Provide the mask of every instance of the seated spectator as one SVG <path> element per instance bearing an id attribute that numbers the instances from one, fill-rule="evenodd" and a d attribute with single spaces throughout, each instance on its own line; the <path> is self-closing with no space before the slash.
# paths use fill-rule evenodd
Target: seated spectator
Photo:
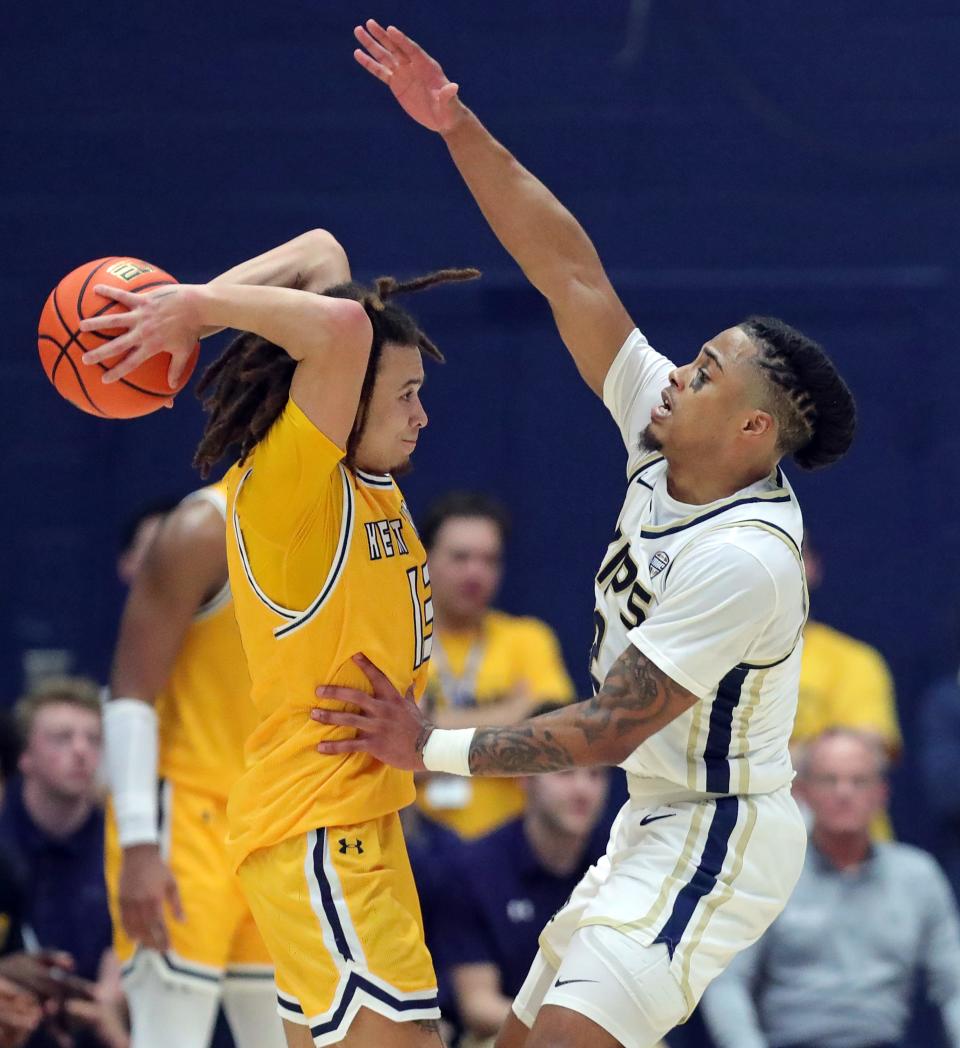
<path id="1" fill-rule="evenodd" d="M 0 848 L 12 863 L 23 895 L 24 940 L 33 947 L 66 952 L 57 955 L 55 967 L 74 972 L 70 997 L 56 1013 L 80 1031 L 78 1037 L 59 1035 L 62 1045 L 93 1044 L 122 1048 L 128 1041 L 122 1018 L 122 995 L 119 989 L 119 975 L 110 949 L 111 933 L 103 871 L 103 818 L 97 781 L 101 750 L 101 710 L 99 689 L 93 682 L 76 678 L 55 678 L 45 682 L 16 705 L 15 716 L 23 747 L 18 763 L 20 775 L 8 782 L 0 812 Z M 0 974 L 15 983 L 16 978 L 4 967 Z"/>
<path id="2" fill-rule="evenodd" d="M 505 510 L 496 502 L 480 494 L 452 492 L 429 507 L 420 524 L 421 537 L 428 552 L 434 617 L 432 653 L 426 698 L 432 721 L 443 728 L 512 724 L 527 717 L 533 704 L 546 700 L 569 701 L 575 696 L 557 640 L 548 625 L 534 618 L 513 616 L 490 607 L 501 582 L 503 550 L 508 528 Z M 467 779 L 437 775 L 424 777 L 418 786 L 418 803 L 426 813 L 468 839 L 484 834 L 522 813 L 525 795 L 516 780 L 504 778 Z"/>
<path id="3" fill-rule="evenodd" d="M 903 745 L 897 714 L 893 681 L 888 665 L 879 651 L 865 643 L 812 618 L 805 625 L 797 713 L 790 745 L 796 763 L 801 759 L 803 747 L 812 739 L 831 728 L 851 728 L 873 736 L 884 748 L 891 762 L 899 757 Z M 822 581 L 824 568 L 820 555 L 807 536 L 804 541 L 803 558 L 809 590 L 815 591 Z M 875 839 L 888 840 L 893 836 L 888 814 L 885 808 L 875 816 L 872 832 Z"/>
<path id="4" fill-rule="evenodd" d="M 921 709 L 919 745 L 919 764 L 924 782 L 926 800 L 936 823 L 936 837 L 935 852 L 942 863 L 952 884 L 956 897 L 960 899 L 960 758 L 960 678 L 954 673 L 935 682 L 923 698 Z"/>
<path id="5" fill-rule="evenodd" d="M 33 994 L 4 976 L 4 959 L 22 950 L 22 897 L 19 884 L 15 878 L 9 860 L 0 851 L 0 1048 L 19 1048 L 40 1024 L 42 1012 L 40 1003 Z"/>
<path id="6" fill-rule="evenodd" d="M 960 1048 L 960 926 L 955 902 L 940 868 L 925 852 L 899 843 L 871 843 L 870 821 L 887 801 L 886 755 L 873 736 L 837 728 L 810 742 L 799 769 L 799 786 L 813 814 L 812 834 L 801 879 L 783 912 L 759 942 L 742 953 L 706 991 L 700 1008 L 718 1048 L 885 1048 L 900 1045 L 909 1023 L 911 1000 L 918 974 L 924 974 L 928 996 L 940 1009 L 951 1047 Z"/>
<path id="7" fill-rule="evenodd" d="M 537 952 L 539 931 L 565 900 L 591 864 L 602 854 L 610 826 L 601 824 L 609 776 L 606 768 L 581 768 L 522 779 L 528 797 L 524 815 L 481 838 L 464 844 L 447 878 L 442 962 L 449 964 L 457 1007 L 467 1036 L 463 1044 L 484 1045 L 500 1028 Z M 536 710 L 543 713 L 556 706 L 544 706 Z"/>
<path id="8" fill-rule="evenodd" d="M 41 946 L 66 950 L 75 958 L 77 975 L 95 980 L 103 952 L 111 946 L 111 933 L 103 873 L 103 813 L 98 802 L 97 779 L 102 742 L 100 689 L 91 681 L 71 678 L 52 679 L 17 704 L 16 718 L 24 749 L 19 759 L 20 775 L 9 782 L 0 815 L 0 839 L 20 865 L 27 888 L 26 918 Z"/>

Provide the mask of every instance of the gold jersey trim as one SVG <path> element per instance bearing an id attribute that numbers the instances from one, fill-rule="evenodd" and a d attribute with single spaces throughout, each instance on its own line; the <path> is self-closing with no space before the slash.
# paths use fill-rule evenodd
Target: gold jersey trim
<path id="1" fill-rule="evenodd" d="M 318 596 L 312 604 L 292 621 L 273 630 L 274 636 L 279 639 L 290 634 L 305 625 L 324 605 L 336 587 L 345 570 L 349 555 L 353 528 L 354 512 L 354 496 L 348 473 L 343 464 L 338 464 L 341 479 L 343 496 L 340 533 L 337 546 L 328 575 Z"/>
<path id="2" fill-rule="evenodd" d="M 342 486 L 342 511 L 339 538 L 330 569 L 318 596 L 306 609 L 299 610 L 288 608 L 271 599 L 256 581 L 240 527 L 237 506 L 243 485 L 253 472 L 252 466 L 242 477 L 237 487 L 232 515 L 234 531 L 241 560 L 247 580 L 258 599 L 273 611 L 287 621 L 273 629 L 273 635 L 278 639 L 288 635 L 305 625 L 326 603 L 342 576 L 349 556 L 354 517 L 354 495 L 347 470 L 339 463 L 338 468 Z"/>
<path id="3" fill-rule="evenodd" d="M 294 609 L 287 608 L 275 602 L 261 589 L 254 576 L 240 526 L 237 508 L 243 486 L 252 474 L 252 467 L 245 472 L 238 485 L 234 499 L 232 515 L 232 521 L 236 540 L 241 560 L 247 580 L 257 597 L 268 607 L 277 614 L 286 619 L 295 619 L 299 613 Z"/>

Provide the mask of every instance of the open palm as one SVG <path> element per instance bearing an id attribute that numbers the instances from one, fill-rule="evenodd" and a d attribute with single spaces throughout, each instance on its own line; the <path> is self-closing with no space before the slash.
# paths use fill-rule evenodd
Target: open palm
<path id="1" fill-rule="evenodd" d="M 458 85 L 449 81 L 438 62 L 428 55 L 421 47 L 392 25 L 385 29 L 372 19 L 368 19 L 364 26 L 357 26 L 354 31 L 355 37 L 362 46 L 354 52 L 355 58 L 362 67 L 387 85 L 403 109 L 415 120 L 432 131 L 443 132 L 451 129 L 457 121 L 462 109 L 457 100 Z"/>

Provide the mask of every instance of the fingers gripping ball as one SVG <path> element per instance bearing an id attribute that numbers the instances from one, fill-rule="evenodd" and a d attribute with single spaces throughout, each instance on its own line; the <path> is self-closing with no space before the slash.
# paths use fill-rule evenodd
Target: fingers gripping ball
<path id="1" fill-rule="evenodd" d="M 167 383 L 170 354 L 159 352 L 117 382 L 105 385 L 101 380 L 104 371 L 116 364 L 116 360 L 88 365 L 82 362 L 82 354 L 102 346 L 121 331 L 80 332 L 79 323 L 86 318 L 127 311 L 124 306 L 93 292 L 94 285 L 104 284 L 135 293 L 149 291 L 177 281 L 166 272 L 141 260 L 123 256 L 111 256 L 82 265 L 63 278 L 50 294 L 42 311 L 38 333 L 38 351 L 46 374 L 59 393 L 81 410 L 100 417 L 123 419 L 143 416 L 163 407 L 190 379 L 199 354 L 198 343 L 175 388 Z"/>

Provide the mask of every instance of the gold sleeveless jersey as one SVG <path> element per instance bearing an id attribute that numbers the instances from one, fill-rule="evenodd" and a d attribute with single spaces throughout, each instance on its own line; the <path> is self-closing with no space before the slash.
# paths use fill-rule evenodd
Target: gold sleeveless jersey
<path id="1" fill-rule="evenodd" d="M 364 753 L 324 756 L 314 749 L 320 740 L 352 737 L 353 730 L 321 725 L 309 719 L 317 685 L 335 684 L 372 690 L 351 656 L 363 652 L 404 694 L 412 684 L 418 699 L 424 687 L 432 639 L 433 615 L 425 552 L 393 478 L 348 470 L 341 461 L 344 453 L 315 427 L 291 398 L 270 431 L 242 466 L 235 466 L 228 474 L 228 562 L 237 618 L 252 680 L 252 697 L 260 722 L 246 744 L 247 769 L 230 795 L 228 848 L 237 867 L 253 851 L 320 827 L 356 823 L 396 811 L 414 800 L 413 774 L 385 766 Z"/>
<path id="2" fill-rule="evenodd" d="M 159 748 L 158 769 L 160 777 L 225 799 L 244 767 L 243 749 L 246 738 L 256 725 L 256 712 L 250 701 L 250 680 L 233 609 L 229 582 L 198 611 L 189 627 L 166 685 L 155 700 L 159 724 Z M 226 486 L 223 481 L 189 495 L 188 500 L 204 500 L 215 506 L 224 517 L 226 513 Z"/>

